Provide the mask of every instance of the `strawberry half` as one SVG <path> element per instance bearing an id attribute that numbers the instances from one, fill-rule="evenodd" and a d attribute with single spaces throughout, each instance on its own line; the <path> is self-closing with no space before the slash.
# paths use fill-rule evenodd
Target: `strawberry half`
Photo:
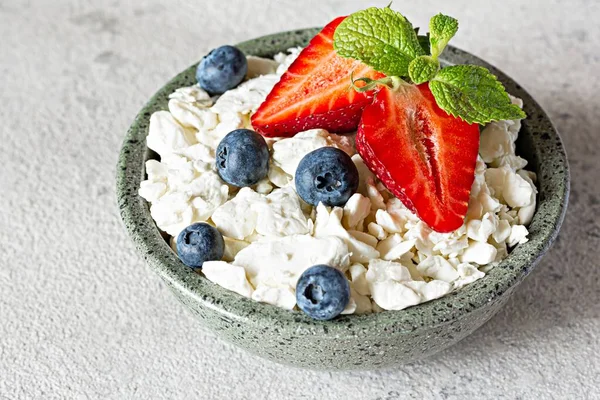
<path id="1" fill-rule="evenodd" d="M 379 90 L 373 103 L 365 108 L 358 130 L 356 141 L 357 149 L 367 165 L 393 194 L 435 231 L 450 232 L 457 229 L 462 225 L 467 212 L 469 199 L 479 147 L 479 129 L 477 124 L 469 124 L 448 114 L 438 106 L 427 83 L 416 86 L 403 86 L 395 91 L 386 87 Z"/>
<path id="2" fill-rule="evenodd" d="M 358 125 L 362 111 L 373 99 L 373 93 L 359 93 L 350 88 L 350 76 L 352 72 L 356 78 L 367 77 L 376 80 L 385 76 L 358 61 L 338 56 L 333 47 L 333 36 L 337 27 L 347 17 L 339 17 L 327 25 L 320 33 L 316 35 L 284 74 L 252 117 L 251 122 L 256 131 L 267 137 L 290 137 L 299 132 L 315 128 L 320 128 L 339 133 L 354 131 Z"/>

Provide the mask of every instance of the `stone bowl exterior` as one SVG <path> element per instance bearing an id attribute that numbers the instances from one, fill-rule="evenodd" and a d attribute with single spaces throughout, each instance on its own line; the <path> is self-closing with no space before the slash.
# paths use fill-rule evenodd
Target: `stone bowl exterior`
<path id="1" fill-rule="evenodd" d="M 304 368 L 329 370 L 372 369 L 392 366 L 425 358 L 450 346 L 469 335 L 497 313 L 550 247 L 556 238 L 567 208 L 570 178 L 567 158 L 560 138 L 545 112 L 522 87 L 500 71 L 473 55 L 449 46 L 443 53 L 443 61 L 448 64 L 476 64 L 489 68 L 505 86 L 508 92 L 523 99 L 528 118 L 524 122 L 517 145 L 518 153 L 529 161 L 529 168 L 538 174 L 538 204 L 536 213 L 530 226 L 530 241 L 516 247 L 506 259 L 483 278 L 445 297 L 400 311 L 387 311 L 375 314 L 342 316 L 327 322 L 314 321 L 300 312 L 293 312 L 253 301 L 216 285 L 184 265 L 172 250 L 152 219 L 146 201 L 137 194 L 140 183 L 145 177 L 145 160 L 157 156 L 146 147 L 149 119 L 153 112 L 167 109 L 168 95 L 178 88 L 195 84 L 195 65 L 180 73 L 156 93 L 138 114 L 126 135 L 119 158 L 116 178 L 118 202 L 123 222 L 139 253 L 167 285 L 176 297 L 198 318 L 200 325 L 227 341 L 250 352 L 277 362 Z M 314 28 L 279 33 L 247 41 L 236 45 L 247 54 L 268 57 L 294 46 L 304 46 L 320 29 Z"/>

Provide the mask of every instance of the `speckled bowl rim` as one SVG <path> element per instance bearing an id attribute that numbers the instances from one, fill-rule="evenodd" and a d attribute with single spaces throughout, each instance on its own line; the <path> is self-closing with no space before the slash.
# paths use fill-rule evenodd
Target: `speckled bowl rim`
<path id="1" fill-rule="evenodd" d="M 521 282 L 531 271 L 556 238 L 567 208 L 570 181 L 568 163 L 560 137 L 543 109 L 523 88 L 503 73 L 479 58 L 459 49 L 448 47 L 442 57 L 448 64 L 465 63 L 485 66 L 498 76 L 510 93 L 523 99 L 528 118 L 523 122 L 523 128 L 531 132 L 530 157 L 537 166 L 539 192 L 537 209 L 530 227 L 530 241 L 514 249 L 509 256 L 483 278 L 447 296 L 400 311 L 387 311 L 373 314 L 341 316 L 334 320 L 325 322 L 315 321 L 300 312 L 293 312 L 251 300 L 218 286 L 185 266 L 171 249 L 151 218 L 146 201 L 137 194 L 139 185 L 145 176 L 144 164 L 150 153 L 145 142 L 150 115 L 157 110 L 167 109 L 167 96 L 180 86 L 194 84 L 194 65 L 179 74 L 157 92 L 139 113 L 128 131 L 122 147 L 117 168 L 117 196 L 122 220 L 138 251 L 152 268 L 172 287 L 200 303 L 202 307 L 215 310 L 238 322 L 259 326 L 296 326 L 298 333 L 305 329 L 318 333 L 322 339 L 338 339 L 352 336 L 375 337 L 385 332 L 405 333 L 431 329 L 469 316 L 471 312 L 485 306 Z M 306 44 L 306 39 L 315 35 L 321 28 L 311 28 L 263 36 L 236 45 L 247 53 L 260 56 L 272 56 L 274 46 L 283 49 Z"/>

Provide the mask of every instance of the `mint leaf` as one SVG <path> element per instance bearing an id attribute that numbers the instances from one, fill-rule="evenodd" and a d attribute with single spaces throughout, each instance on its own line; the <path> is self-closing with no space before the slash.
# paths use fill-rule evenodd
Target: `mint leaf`
<path id="1" fill-rule="evenodd" d="M 435 60 L 430 56 L 419 56 L 411 61 L 409 65 L 409 76 L 412 81 L 416 84 L 420 84 L 428 81 L 435 77 L 440 67 L 439 61 Z"/>
<path id="2" fill-rule="evenodd" d="M 486 68 L 472 65 L 457 65 L 444 68 L 429 82 L 429 86 L 439 106 L 448 113 L 469 123 L 476 123 L 483 124 L 493 121 L 519 119 L 525 118 L 526 114 L 517 106 L 512 104 L 510 99 L 503 86 Z"/>
<path id="3" fill-rule="evenodd" d="M 431 18 L 429 26 L 430 32 L 430 42 L 431 54 L 433 58 L 437 59 L 440 54 L 441 54 L 451 38 L 455 35 L 458 29 L 458 20 L 440 13 Z"/>
<path id="4" fill-rule="evenodd" d="M 424 54 L 411 24 L 403 15 L 388 8 L 371 8 L 355 13 L 346 18 L 337 28 L 334 35 L 334 48 L 339 56 L 357 59 L 378 71 L 390 76 L 407 76 L 409 63 L 416 57 Z"/>

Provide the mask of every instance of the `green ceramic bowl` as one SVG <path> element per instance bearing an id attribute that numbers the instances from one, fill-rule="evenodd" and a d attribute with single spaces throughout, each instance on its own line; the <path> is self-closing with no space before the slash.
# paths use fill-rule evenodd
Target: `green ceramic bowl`
<path id="1" fill-rule="evenodd" d="M 147 203 L 136 192 L 145 175 L 144 162 L 155 155 L 147 149 L 145 144 L 150 116 L 154 111 L 167 109 L 168 95 L 177 88 L 194 84 L 195 66 L 190 67 L 175 77 L 156 93 L 135 119 L 125 138 L 118 163 L 117 180 L 118 203 L 125 226 L 139 252 L 180 301 L 196 315 L 200 323 L 223 339 L 260 356 L 285 364 L 314 369 L 371 369 L 409 362 L 429 356 L 461 340 L 491 318 L 505 303 L 520 283 L 533 269 L 556 238 L 566 210 L 569 191 L 568 165 L 561 139 L 544 111 L 521 86 L 493 67 L 466 52 L 450 47 L 443 54 L 444 61 L 450 64 L 463 63 L 483 65 L 496 74 L 510 93 L 523 99 L 528 118 L 524 122 L 517 145 L 519 154 L 530 162 L 529 167 L 538 174 L 538 208 L 530 227 L 530 241 L 516 248 L 502 263 L 483 278 L 448 296 L 401 311 L 388 311 L 376 314 L 342 316 L 330 322 L 317 322 L 298 312 L 292 312 L 250 300 L 220 287 L 185 266 L 170 248 L 151 218 Z M 268 57 L 294 46 L 305 46 L 319 29 L 307 29 L 271 35 L 237 44 L 246 54 Z"/>

